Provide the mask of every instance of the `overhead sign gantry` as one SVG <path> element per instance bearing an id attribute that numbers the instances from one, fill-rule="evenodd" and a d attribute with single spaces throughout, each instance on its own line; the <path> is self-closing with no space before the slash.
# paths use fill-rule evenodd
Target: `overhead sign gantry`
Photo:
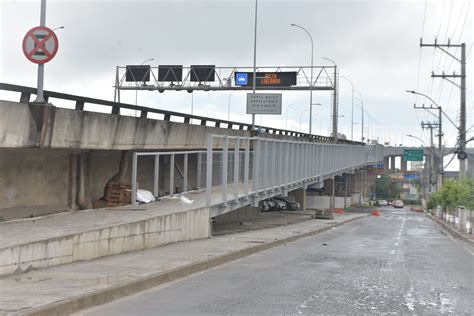
<path id="1" fill-rule="evenodd" d="M 161 65 L 157 66 L 143 65 L 130 65 L 126 66 L 117 66 L 115 84 L 116 96 L 120 102 L 120 90 L 146 90 L 163 92 L 168 90 L 175 91 L 186 91 L 190 93 L 198 91 L 252 90 L 253 80 L 253 67 L 217 67 L 213 65 L 193 65 L 186 67 L 179 65 Z M 334 66 L 314 66 L 312 70 L 316 73 L 311 84 L 310 74 L 311 66 L 270 66 L 266 67 L 257 67 L 256 80 L 256 90 L 292 90 L 299 91 L 312 89 L 331 91 L 335 89 Z"/>

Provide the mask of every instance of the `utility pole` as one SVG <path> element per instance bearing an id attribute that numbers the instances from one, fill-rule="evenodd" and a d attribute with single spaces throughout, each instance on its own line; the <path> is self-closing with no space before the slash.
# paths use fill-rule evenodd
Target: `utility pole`
<path id="1" fill-rule="evenodd" d="M 333 99 L 333 110 L 332 131 L 334 142 L 335 143 L 337 143 L 338 137 L 337 138 L 338 112 L 338 95 L 337 88 L 338 90 L 337 83 L 338 85 L 337 65 L 334 65 L 334 78 Z"/>
<path id="2" fill-rule="evenodd" d="M 455 60 L 459 62 L 461 67 L 461 75 L 455 73 L 451 74 L 445 74 L 444 70 L 441 74 L 435 74 L 432 72 L 431 78 L 441 78 L 446 80 L 460 89 L 460 111 L 459 134 L 459 142 L 457 153 L 458 151 L 459 169 L 459 177 L 462 178 L 466 176 L 466 167 L 465 160 L 467 156 L 465 152 L 466 140 L 466 66 L 465 43 L 457 44 L 451 44 L 449 38 L 446 44 L 438 44 L 436 37 L 433 44 L 423 44 L 422 39 L 420 39 L 420 47 L 434 47 L 439 49 Z M 461 48 L 461 57 L 459 58 L 448 51 L 450 47 Z M 461 81 L 459 84 L 453 80 L 460 77 Z"/>
<path id="3" fill-rule="evenodd" d="M 438 157 L 436 157 L 434 150 L 433 128 L 439 128 L 440 124 L 433 122 L 422 122 L 421 125 L 422 129 L 429 129 L 430 131 L 430 150 L 429 148 L 431 158 L 430 160 L 429 167 L 429 174 L 430 190 L 431 192 L 433 168 L 436 164 L 436 162 L 438 163 L 437 172 L 436 171 L 437 177 L 437 190 L 441 189 L 442 183 L 442 170 L 440 169 L 443 165 L 439 162 L 443 160 L 441 160 L 439 154 L 439 150 L 438 153 Z M 439 132 L 438 135 L 440 134 Z M 441 180 L 440 178 L 441 175 Z"/>
<path id="4" fill-rule="evenodd" d="M 437 170 L 437 187 L 438 191 L 442 186 L 443 176 L 443 161 L 442 138 L 443 134 L 442 129 L 442 114 L 443 114 L 441 106 L 434 106 L 432 104 L 429 108 L 424 105 L 418 108 L 415 103 L 414 108 L 417 109 L 422 109 L 429 110 L 438 109 L 438 123 L 426 123 L 422 122 L 422 128 L 429 125 L 438 127 L 438 154 L 437 161 L 438 165 Z"/>

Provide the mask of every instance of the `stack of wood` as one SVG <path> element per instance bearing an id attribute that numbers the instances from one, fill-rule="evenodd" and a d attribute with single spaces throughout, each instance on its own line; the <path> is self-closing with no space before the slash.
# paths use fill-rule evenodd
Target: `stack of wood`
<path id="1" fill-rule="evenodd" d="M 122 182 L 110 182 L 107 184 L 105 197 L 106 203 L 106 207 L 115 206 L 121 206 L 131 204 L 131 186 Z"/>

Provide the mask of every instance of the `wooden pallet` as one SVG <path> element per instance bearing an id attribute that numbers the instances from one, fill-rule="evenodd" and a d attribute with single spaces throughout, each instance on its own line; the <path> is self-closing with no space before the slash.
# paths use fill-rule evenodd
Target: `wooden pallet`
<path id="1" fill-rule="evenodd" d="M 106 196 L 107 206 L 119 206 L 131 204 L 131 187 L 130 185 L 118 182 L 114 182 L 108 184 L 106 188 Z"/>

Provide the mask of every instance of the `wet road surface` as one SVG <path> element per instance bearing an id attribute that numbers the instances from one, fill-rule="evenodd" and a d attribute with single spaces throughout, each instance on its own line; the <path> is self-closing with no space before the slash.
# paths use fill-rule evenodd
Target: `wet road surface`
<path id="1" fill-rule="evenodd" d="M 458 315 L 470 315 L 474 309 L 473 285 L 474 281 L 474 257 L 467 249 L 441 233 L 437 226 L 422 213 L 413 213 L 404 209 L 385 208 L 380 217 L 367 217 L 322 234 L 277 247 L 220 267 L 80 313 L 86 315 L 216 315 L 231 314 L 235 315 L 322 314 L 354 314 L 363 313 L 386 314 L 415 314 L 434 315 L 448 313 Z"/>

